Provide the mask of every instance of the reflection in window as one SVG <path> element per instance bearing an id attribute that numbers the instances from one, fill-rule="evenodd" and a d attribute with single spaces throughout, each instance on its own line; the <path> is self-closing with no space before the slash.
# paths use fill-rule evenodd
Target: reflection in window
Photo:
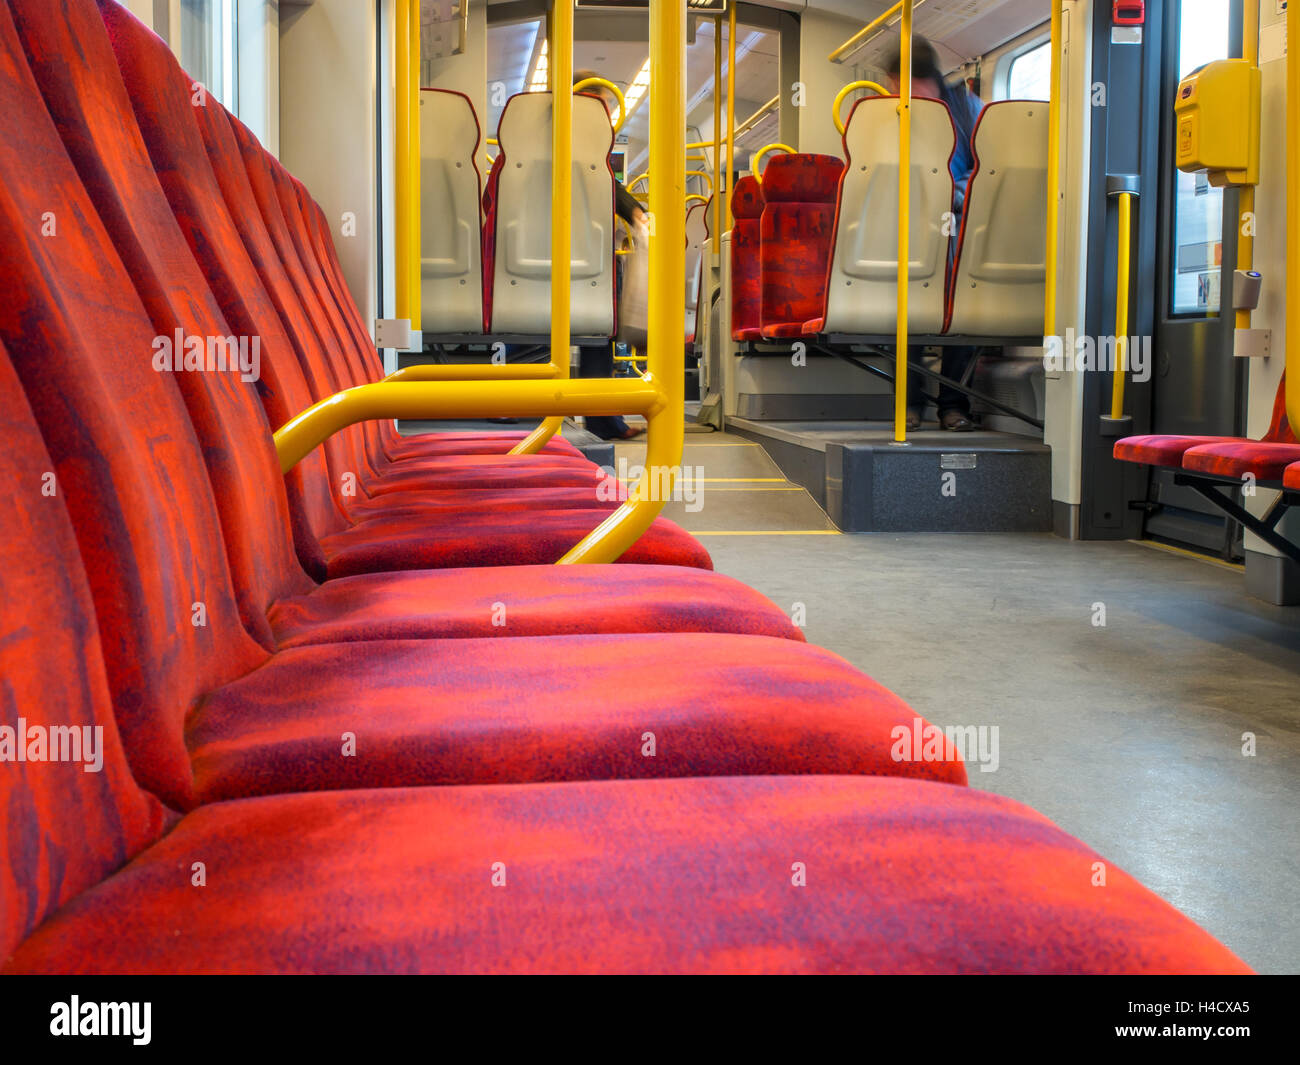
<path id="1" fill-rule="evenodd" d="M 1051 45 L 1049 41 L 1018 55 L 1012 62 L 1007 77 L 1007 99 L 1020 99 L 1048 100 L 1050 95 Z"/>
<path id="2" fill-rule="evenodd" d="M 1172 314 L 1217 314 L 1220 308 L 1221 282 L 1223 191 L 1210 186 L 1205 174 L 1190 174 L 1175 170 L 1175 178 Z M 1179 80 L 1208 61 L 1226 58 L 1229 26 L 1229 0 L 1180 0 Z"/>

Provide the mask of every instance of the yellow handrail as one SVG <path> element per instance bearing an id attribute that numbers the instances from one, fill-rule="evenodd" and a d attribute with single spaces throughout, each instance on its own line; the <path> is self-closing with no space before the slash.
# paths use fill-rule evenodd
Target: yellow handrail
<path id="1" fill-rule="evenodd" d="M 1245 225 L 1245 220 L 1255 212 L 1255 185 L 1244 185 L 1239 189 L 1236 270 L 1249 271 L 1253 266 L 1253 249 L 1255 225 Z M 1242 56 L 1254 67 L 1258 67 L 1259 0 L 1243 0 L 1243 37 Z M 1251 328 L 1252 313 L 1249 308 L 1235 310 L 1235 329 L 1246 330 Z"/>
<path id="2" fill-rule="evenodd" d="M 762 147 L 751 156 L 750 165 L 751 174 L 761 183 L 761 174 L 758 161 L 770 152 L 779 150 L 789 154 L 797 154 L 794 148 L 779 142 L 773 142 Z"/>
<path id="3" fill-rule="evenodd" d="M 911 142 L 910 111 L 912 96 L 912 27 L 913 0 L 901 0 L 902 20 L 900 37 L 899 101 L 897 107 L 899 119 L 899 170 L 897 260 L 897 309 L 895 375 L 895 443 L 906 443 L 906 420 L 908 373 L 908 286 L 910 275 L 909 227 L 911 174 L 910 157 Z"/>
<path id="4" fill-rule="evenodd" d="M 829 62 L 842 63 L 847 56 L 855 51 L 880 29 L 889 19 L 897 14 L 903 7 L 902 0 L 900 0 L 878 16 L 828 55 Z M 925 0 L 915 0 L 913 8 L 920 6 Z"/>
<path id="5" fill-rule="evenodd" d="M 779 106 L 780 100 L 779 95 L 772 98 L 758 108 L 734 130 L 734 136 L 742 136 L 755 127 L 762 118 Z"/>
<path id="6" fill-rule="evenodd" d="M 394 193 L 396 209 L 396 220 L 394 237 L 395 281 L 395 318 L 411 320 L 409 260 L 410 262 L 409 230 L 404 217 L 409 207 L 410 153 L 410 96 L 406 89 L 409 83 L 411 67 L 409 22 L 411 10 L 408 0 L 399 0 L 395 5 L 394 39 L 395 51 L 395 156 Z"/>
<path id="7" fill-rule="evenodd" d="M 726 127 L 727 131 L 726 150 L 727 167 L 726 174 L 726 224 L 729 229 L 733 225 L 732 202 L 735 166 L 734 138 L 735 110 L 734 105 L 735 91 L 736 41 L 736 3 L 728 3 L 728 47 L 729 53 L 727 83 L 727 114 Z"/>
<path id="8" fill-rule="evenodd" d="M 423 281 L 421 147 L 420 91 L 421 73 L 421 0 L 409 0 L 410 10 L 408 29 L 410 40 L 410 62 L 409 79 L 407 84 L 409 116 L 409 165 L 407 213 L 409 260 L 409 315 L 412 329 L 419 330 L 422 326 L 422 282 Z"/>
<path id="9" fill-rule="evenodd" d="M 549 68 L 552 109 L 551 287 L 551 365 L 556 369 L 556 378 L 569 378 L 570 372 L 571 320 L 572 112 L 573 92 L 563 90 L 573 81 L 573 4 L 568 0 L 553 0 L 550 19 Z M 562 426 L 566 411 L 545 418 L 537 428 L 511 449 L 510 454 L 534 454 L 540 451 Z"/>
<path id="10" fill-rule="evenodd" d="M 708 186 L 711 193 L 714 188 L 712 178 L 707 172 L 696 170 L 688 170 L 685 175 L 688 179 L 692 177 L 698 177 L 704 180 Z"/>
<path id="11" fill-rule="evenodd" d="M 722 215 L 721 122 L 721 96 L 720 89 L 722 45 L 722 15 L 715 15 L 714 23 L 713 130 L 713 151 L 714 187 L 713 224 L 711 236 L 712 257 L 715 262 L 719 260 Z"/>
<path id="12" fill-rule="evenodd" d="M 573 92 L 579 92 L 590 86 L 599 86 L 607 88 L 613 92 L 616 97 L 619 108 L 618 121 L 612 125 L 615 133 L 620 131 L 627 117 L 625 96 L 615 83 L 602 77 L 590 77 L 580 81 L 573 86 Z"/>
<path id="13" fill-rule="evenodd" d="M 1123 418 L 1127 353 L 1128 321 L 1130 282 L 1131 227 L 1131 206 L 1133 195 L 1129 192 L 1120 192 L 1118 207 L 1116 305 L 1115 316 L 1115 361 L 1112 384 L 1111 417 L 1114 421 Z"/>
<path id="14" fill-rule="evenodd" d="M 832 109 L 834 126 L 843 138 L 846 131 L 846 126 L 840 115 L 842 104 L 847 95 L 852 92 L 863 89 L 871 89 L 883 96 L 891 95 L 887 89 L 875 82 L 867 80 L 858 80 L 845 85 L 834 98 Z"/>
<path id="15" fill-rule="evenodd" d="M 698 194 L 688 194 L 683 201 L 688 204 L 694 201 L 698 201 L 707 205 L 710 201 L 711 197 L 705 196 Z"/>
<path id="16" fill-rule="evenodd" d="M 1049 102 L 1049 132 L 1047 170 L 1047 198 L 1045 276 L 1044 337 L 1056 336 L 1057 268 L 1060 188 L 1059 160 L 1061 112 L 1060 85 L 1062 58 L 1062 31 L 1061 0 L 1051 0 L 1051 44 Z"/>
<path id="17" fill-rule="evenodd" d="M 632 413 L 653 417 L 662 401 L 659 388 L 626 379 L 585 379 L 560 382 L 543 380 L 473 380 L 381 382 L 358 386 L 336 393 L 293 418 L 273 434 L 282 472 L 286 473 L 325 439 L 350 425 L 367 420 L 401 418 L 472 418 L 502 415 L 525 417 L 573 414 L 604 416 Z"/>
<path id="18" fill-rule="evenodd" d="M 1286 254 L 1285 346 L 1286 372 L 1285 400 L 1288 420 L 1293 432 L 1300 433 L 1300 62 L 1288 52 L 1286 75 L 1286 222 L 1287 229 Z M 1300 16 L 1296 16 L 1296 4 L 1288 3 L 1286 14 L 1286 40 L 1300 40 Z"/>
<path id="19" fill-rule="evenodd" d="M 613 562 L 642 535 L 663 507 L 654 490 L 667 480 L 669 489 L 680 467 L 684 428 L 684 365 L 680 348 L 684 327 L 684 216 L 679 206 L 685 191 L 684 151 L 686 6 L 674 0 L 651 0 L 651 56 L 656 72 L 673 72 L 658 79 L 650 126 L 651 206 L 657 221 L 649 249 L 648 372 L 639 379 L 387 381 L 356 387 L 330 396 L 289 421 L 274 434 L 281 470 L 286 472 L 332 434 L 352 424 L 370 419 L 479 417 L 493 415 L 554 418 L 566 415 L 603 416 L 638 413 L 647 419 L 645 474 L 631 497 L 559 561 L 564 564 Z M 550 49 L 561 70 L 571 65 L 572 7 L 562 0 L 554 9 L 556 47 Z M 553 226 L 552 252 L 563 276 L 558 287 L 567 296 L 568 239 L 557 256 L 555 230 L 567 232 L 568 226 Z M 571 101 L 571 93 L 556 94 L 557 112 L 570 110 L 558 101 Z M 561 143 L 555 157 L 568 162 L 569 143 Z M 557 115 L 556 128 L 563 129 L 563 115 Z M 567 344 L 563 369 L 567 374 Z"/>
<path id="20" fill-rule="evenodd" d="M 677 0 L 650 0 L 650 66 L 655 72 L 655 98 L 650 117 L 650 213 L 655 222 L 649 246 L 647 374 L 631 385 L 647 389 L 655 396 L 647 413 L 648 428 L 643 479 L 627 501 L 560 561 L 564 563 L 613 561 L 641 536 L 661 511 L 663 502 L 653 498 L 657 484 L 670 488 L 680 469 L 685 421 L 682 340 L 685 330 L 684 283 L 685 220 L 680 205 L 685 194 L 686 52 L 686 5 Z"/>
<path id="21" fill-rule="evenodd" d="M 626 186 L 626 187 L 630 193 L 640 181 L 648 181 L 650 176 L 648 172 L 635 176 Z"/>
<path id="22" fill-rule="evenodd" d="M 384 382 L 445 381 L 466 381 L 503 379 L 534 380 L 548 380 L 558 377 L 558 369 L 551 363 L 446 363 L 416 365 L 401 369 L 384 378 Z"/>

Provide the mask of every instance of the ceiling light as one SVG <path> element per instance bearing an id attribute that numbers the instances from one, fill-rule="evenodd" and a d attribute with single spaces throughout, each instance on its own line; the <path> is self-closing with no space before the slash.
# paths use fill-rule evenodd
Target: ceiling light
<path id="1" fill-rule="evenodd" d="M 625 94 L 625 117 L 630 116 L 647 92 L 650 84 L 650 60 L 648 57 L 640 70 L 629 86 Z"/>
<path id="2" fill-rule="evenodd" d="M 529 84 L 527 91 L 534 92 L 547 91 L 549 87 L 548 83 L 549 77 L 548 40 L 543 39 L 536 63 Z"/>

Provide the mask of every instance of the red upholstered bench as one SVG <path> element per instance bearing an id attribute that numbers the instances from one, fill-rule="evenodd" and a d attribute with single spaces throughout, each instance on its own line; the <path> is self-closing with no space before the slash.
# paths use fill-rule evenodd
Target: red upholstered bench
<path id="1" fill-rule="evenodd" d="M 837 194 L 844 167 L 842 160 L 833 156 L 802 153 L 774 155 L 765 167 L 762 182 L 764 205 L 761 217 L 761 334 L 766 340 L 802 336 L 804 323 L 824 311 L 828 264 L 834 237 Z"/>
<path id="2" fill-rule="evenodd" d="M 746 175 L 737 181 L 731 199 L 731 207 L 734 220 L 731 232 L 730 263 L 731 298 L 730 309 L 732 339 L 743 343 L 761 338 L 761 220 L 764 204 L 761 186 L 755 178 Z"/>

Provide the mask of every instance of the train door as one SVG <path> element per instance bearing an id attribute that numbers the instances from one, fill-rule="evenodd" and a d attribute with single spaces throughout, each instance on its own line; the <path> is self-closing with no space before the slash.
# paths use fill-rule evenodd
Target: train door
<path id="1" fill-rule="evenodd" d="M 1160 148 L 1155 201 L 1157 232 L 1154 327 L 1151 346 L 1153 383 L 1150 431 L 1157 434 L 1230 436 L 1244 434 L 1245 366 L 1232 355 L 1234 325 L 1230 290 L 1236 255 L 1237 193 L 1211 187 L 1205 175 L 1180 173 L 1173 165 L 1173 102 L 1179 79 L 1204 63 L 1240 54 L 1242 10 L 1240 0 L 1175 0 L 1166 7 L 1160 98 Z M 1154 469 L 1150 478 L 1145 534 L 1227 557 L 1241 557 L 1241 529 L 1191 489 L 1174 485 L 1172 470 Z"/>

